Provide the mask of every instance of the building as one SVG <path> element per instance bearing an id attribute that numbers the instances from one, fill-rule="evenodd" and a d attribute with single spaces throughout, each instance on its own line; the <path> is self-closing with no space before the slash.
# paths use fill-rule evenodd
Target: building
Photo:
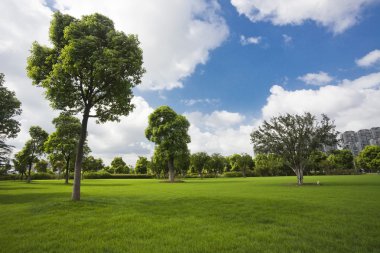
<path id="1" fill-rule="evenodd" d="M 357 132 L 351 131 L 347 131 L 343 133 L 342 133 L 341 137 L 342 145 L 344 149 L 349 149 L 355 156 L 359 154 L 359 152 L 369 145 L 379 145 L 380 147 L 380 127 L 373 127 L 375 128 L 367 129 L 362 129 Z"/>

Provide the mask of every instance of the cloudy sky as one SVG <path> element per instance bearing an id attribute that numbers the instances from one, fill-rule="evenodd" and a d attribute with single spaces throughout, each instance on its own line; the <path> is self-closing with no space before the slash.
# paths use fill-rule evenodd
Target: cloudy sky
<path id="1" fill-rule="evenodd" d="M 136 110 L 119 123 L 109 123 L 98 125 L 91 121 L 88 129 L 90 146 L 95 157 L 102 157 L 108 164 L 114 156 L 122 156 L 129 164 L 133 164 L 139 155 L 150 156 L 154 147 L 144 136 L 148 115 L 159 105 L 168 105 L 189 119 L 192 141 L 189 147 L 192 152 L 205 151 L 210 153 L 217 152 L 226 155 L 245 152 L 252 154 L 249 134 L 261 121 L 285 112 L 300 113 L 307 111 L 317 114 L 325 113 L 334 120 L 339 131 L 352 130 L 380 126 L 380 36 L 378 24 L 380 24 L 380 0 L 311 0 L 307 1 L 291 0 L 233 0 L 229 1 L 197 0 L 188 1 L 174 0 L 46 0 L 1 0 L 0 5 L 0 71 L 6 75 L 6 86 L 15 91 L 22 104 L 22 130 L 17 138 L 9 141 L 16 146 L 15 151 L 21 148 L 28 137 L 28 128 L 33 125 L 40 125 L 49 132 L 54 131 L 51 121 L 59 113 L 50 108 L 41 88 L 34 87 L 26 76 L 26 60 L 33 40 L 49 46 L 48 31 L 53 11 L 58 10 L 76 17 L 97 12 L 104 14 L 114 21 L 116 29 L 138 35 L 144 52 L 144 66 L 147 71 L 140 86 L 134 89 Z"/>

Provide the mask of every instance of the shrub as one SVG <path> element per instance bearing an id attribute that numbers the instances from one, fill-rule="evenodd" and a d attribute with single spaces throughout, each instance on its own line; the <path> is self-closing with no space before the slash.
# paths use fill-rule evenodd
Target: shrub
<path id="1" fill-rule="evenodd" d="M 225 172 L 223 175 L 223 177 L 243 177 L 243 174 L 240 172 L 234 171 L 232 172 Z"/>
<path id="2" fill-rule="evenodd" d="M 111 174 L 108 172 L 104 171 L 100 171 L 98 172 L 87 172 L 84 174 L 84 178 L 89 179 L 149 179 L 154 177 L 152 175 L 144 174 Z"/>

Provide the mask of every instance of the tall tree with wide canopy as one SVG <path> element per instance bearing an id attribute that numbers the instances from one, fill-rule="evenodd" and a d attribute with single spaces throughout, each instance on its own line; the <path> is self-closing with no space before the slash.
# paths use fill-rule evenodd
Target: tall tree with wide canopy
<path id="1" fill-rule="evenodd" d="M 14 91 L 9 91 L 4 85 L 5 80 L 4 79 L 4 74 L 0 72 L 0 165 L 5 164 L 7 160 L 7 156 L 11 151 L 12 146 L 5 143 L 6 138 L 15 138 L 20 130 L 20 123 L 13 118 L 21 114 L 21 108 L 20 110 L 21 105 L 20 101 L 16 97 Z"/>
<path id="2" fill-rule="evenodd" d="M 280 155 L 297 176 L 297 181 L 299 185 L 303 185 L 303 174 L 305 167 L 312 152 L 321 149 L 322 145 L 336 145 L 338 141 L 337 138 L 338 134 L 335 130 L 335 125 L 327 116 L 322 114 L 322 118 L 319 122 L 311 113 L 305 113 L 302 115 L 295 115 L 287 114 L 271 118 L 269 122 L 265 120 L 259 128 L 251 133 L 251 142 L 253 143 L 254 151 L 259 154 L 259 153 L 270 154 L 270 153 Z"/>
<path id="3" fill-rule="evenodd" d="M 190 125 L 187 119 L 183 116 L 178 114 L 168 106 L 161 106 L 149 115 L 148 126 L 145 131 L 147 139 L 155 143 L 156 147 L 165 159 L 167 163 L 169 171 L 169 181 L 174 182 L 175 171 L 174 168 L 174 161 L 176 157 L 181 155 L 188 150 L 187 144 L 191 141 L 188 131 Z"/>
<path id="4" fill-rule="evenodd" d="M 68 184 L 69 178 L 69 171 L 70 163 L 75 157 L 78 142 L 80 137 L 81 131 L 81 125 L 80 120 L 76 118 L 67 113 L 61 113 L 57 118 L 53 119 L 53 124 L 55 125 L 56 131 L 49 135 L 47 140 L 44 145 L 45 150 L 47 153 L 57 157 L 61 156 L 65 162 L 65 184 Z"/>
<path id="5" fill-rule="evenodd" d="M 83 156 L 83 149 L 86 138 L 88 118 L 92 117 L 96 118 L 98 123 L 103 123 L 109 121 L 118 121 L 120 116 L 127 115 L 135 108 L 131 102 L 133 96 L 132 88 L 139 84 L 144 71 L 143 67 L 142 52 L 136 35 L 127 35 L 122 32 L 115 30 L 112 20 L 100 14 L 87 15 L 79 19 L 56 12 L 53 16 L 50 28 L 50 37 L 53 47 L 40 46 L 37 42 L 33 43 L 27 66 L 28 76 L 33 80 L 33 84 L 44 88 L 47 99 L 51 102 L 51 106 L 55 109 L 66 111 L 72 114 L 82 113 L 81 131 L 76 158 L 72 199 L 80 201 L 80 188 L 81 168 Z"/>

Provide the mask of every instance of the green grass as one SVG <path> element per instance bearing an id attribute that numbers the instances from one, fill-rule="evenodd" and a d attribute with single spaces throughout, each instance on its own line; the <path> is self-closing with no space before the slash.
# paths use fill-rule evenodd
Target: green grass
<path id="1" fill-rule="evenodd" d="M 353 252 L 380 252 L 380 175 L 362 175 L 360 176 L 335 176 L 305 177 L 305 186 L 299 187 L 295 185 L 296 177 L 207 179 L 193 180 L 175 184 L 160 183 L 156 180 L 84 180 L 82 184 L 82 199 L 79 203 L 70 201 L 71 185 L 64 185 L 62 181 L 35 181 L 29 185 L 23 182 L 4 181 L 0 182 L 0 252 L 173 252 Z M 315 184 L 317 179 L 322 183 L 319 187 Z"/>

